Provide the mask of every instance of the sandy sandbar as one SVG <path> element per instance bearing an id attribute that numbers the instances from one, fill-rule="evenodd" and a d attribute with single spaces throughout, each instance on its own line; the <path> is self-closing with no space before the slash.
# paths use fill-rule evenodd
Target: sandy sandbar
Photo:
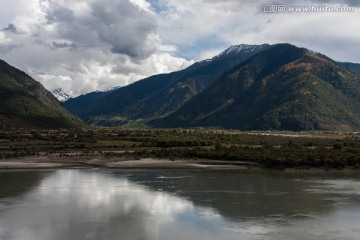
<path id="1" fill-rule="evenodd" d="M 100 158 L 79 157 L 75 158 L 63 157 L 22 157 L 24 158 L 9 159 L 0 161 L 0 169 L 31 169 L 54 168 L 79 167 L 101 167 L 125 169 L 207 169 L 232 170 L 230 169 L 239 170 L 259 167 L 250 163 L 244 162 L 205 160 L 176 160 L 156 159 L 148 158 L 132 160 L 119 158 Z"/>

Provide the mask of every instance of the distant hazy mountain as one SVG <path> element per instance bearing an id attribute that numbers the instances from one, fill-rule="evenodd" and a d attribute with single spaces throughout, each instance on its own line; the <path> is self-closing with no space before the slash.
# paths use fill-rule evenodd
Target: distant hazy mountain
<path id="1" fill-rule="evenodd" d="M 206 89 L 194 97 L 178 110 L 165 117 L 151 121 L 150 125 L 157 127 L 203 127 L 230 128 L 246 130 L 254 129 L 265 130 L 356 130 L 360 129 L 360 77 L 347 69 L 343 65 L 336 62 L 323 55 L 287 44 L 279 44 L 271 48 L 263 51 L 244 62 L 239 64 L 224 74 Z"/>
<path id="2" fill-rule="evenodd" d="M 33 79 L 25 73 L 11 66 L 0 59 L 0 122 L 1 126 L 14 127 L 29 127 L 48 128 L 71 127 L 77 127 L 85 125 L 74 116 L 66 110 L 58 100 L 38 82 Z"/>
<path id="3" fill-rule="evenodd" d="M 64 90 L 62 88 L 58 88 L 54 90 L 53 89 L 52 93 L 59 101 L 63 102 L 70 99 L 71 98 L 73 98 L 73 96 L 72 92 Z"/>
<path id="4" fill-rule="evenodd" d="M 106 92 L 96 91 L 98 92 L 93 92 L 85 94 L 82 95 L 74 98 L 69 99 L 63 103 L 68 110 L 73 113 L 80 116 L 81 117 L 86 117 L 81 114 L 90 106 L 96 103 L 100 99 L 104 96 L 108 94 L 110 92 Z"/>
<path id="5" fill-rule="evenodd" d="M 236 65 L 246 60 L 260 52 L 273 47 L 267 44 L 259 45 L 244 45 L 232 46 L 214 58 L 196 63 L 185 69 L 174 73 L 156 75 L 136 82 L 125 87 L 119 88 L 110 92 L 100 93 L 90 93 L 70 100 L 65 102 L 65 106 L 71 111 L 85 120 L 90 123 L 102 125 L 116 125 L 126 123 L 129 121 L 139 119 L 151 119 L 166 115 L 177 110 L 192 98 L 202 91 L 216 80 L 220 75 L 229 70 Z"/>
<path id="6" fill-rule="evenodd" d="M 359 63 L 343 62 L 344 63 L 339 63 L 343 66 L 352 72 L 356 74 L 359 74 L 360 76 L 360 65 Z"/>

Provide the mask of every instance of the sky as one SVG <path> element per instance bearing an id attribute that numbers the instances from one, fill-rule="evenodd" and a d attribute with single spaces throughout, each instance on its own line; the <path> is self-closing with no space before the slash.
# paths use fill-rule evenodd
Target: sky
<path id="1" fill-rule="evenodd" d="M 199 61 L 213 57 L 232 45 L 245 44 L 282 43 L 286 42 L 322 53 L 338 61 L 360 62 L 360 0 L 316 0 L 312 1 L 296 0 L 262 0 L 258 1 L 248 0 L 0 0 L 0 59 L 24 71 L 40 82 L 50 91 L 59 88 L 72 92 L 75 96 L 93 91 L 101 91 L 126 85 L 151 75 L 179 70 Z"/>

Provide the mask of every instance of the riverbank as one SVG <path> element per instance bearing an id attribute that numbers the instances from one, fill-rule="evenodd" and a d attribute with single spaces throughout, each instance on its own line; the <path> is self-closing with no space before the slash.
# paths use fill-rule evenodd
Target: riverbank
<path id="1" fill-rule="evenodd" d="M 215 171 L 219 170 L 223 171 L 226 170 L 235 171 L 258 170 L 280 171 L 289 173 L 308 172 L 359 172 L 359 169 L 349 168 L 344 168 L 340 169 L 319 167 L 319 168 L 308 167 L 288 168 L 281 168 L 273 169 L 256 163 L 240 161 L 199 160 L 194 160 L 186 159 L 180 160 L 158 159 L 149 158 L 137 159 L 107 158 L 63 157 L 54 157 L 50 158 L 46 157 L 21 157 L 23 158 L 9 159 L 0 161 L 0 170 L 33 169 L 37 170 L 44 169 L 78 168 L 90 168 L 99 167 L 116 169 L 131 170 L 131 169 L 138 170 L 154 169 L 171 170 L 208 170 Z"/>
<path id="2" fill-rule="evenodd" d="M 37 169 L 60 168 L 83 167 L 99 167 L 125 169 L 194 169 L 227 170 L 225 169 L 234 170 L 258 169 L 262 168 L 256 164 L 245 162 L 235 161 L 227 161 L 183 160 L 153 159 L 154 158 L 133 159 L 111 158 L 103 158 L 99 157 L 95 158 L 75 157 L 71 158 L 63 157 L 54 157 L 50 158 L 46 157 L 21 157 L 23 158 L 9 159 L 0 161 L 0 169 Z"/>

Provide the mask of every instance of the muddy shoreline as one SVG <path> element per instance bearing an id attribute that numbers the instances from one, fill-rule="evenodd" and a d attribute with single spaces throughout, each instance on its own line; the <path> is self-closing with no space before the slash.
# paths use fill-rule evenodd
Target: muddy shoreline
<path id="1" fill-rule="evenodd" d="M 180 170 L 182 169 L 189 170 L 255 170 L 282 171 L 291 173 L 302 172 L 359 172 L 359 170 L 351 168 L 336 169 L 330 168 L 295 168 L 273 169 L 267 168 L 258 164 L 250 162 L 238 161 L 201 160 L 179 159 L 180 160 L 159 159 L 149 158 L 135 159 L 115 158 L 93 157 L 95 158 L 83 157 L 52 157 L 39 156 L 35 157 L 26 157 L 2 160 L 0 160 L 0 170 L 23 169 L 50 169 L 73 168 L 79 167 L 84 168 L 90 168 L 99 167 L 117 169 L 122 169 L 126 170 L 131 169 L 147 169 Z"/>
<path id="2" fill-rule="evenodd" d="M 223 170 L 228 169 L 241 170 L 250 169 L 258 169 L 260 166 L 250 166 L 254 164 L 244 162 L 213 161 L 195 160 L 176 160 L 158 159 L 148 158 L 136 159 L 114 158 L 107 158 L 97 157 L 93 158 L 85 157 L 75 157 L 71 158 L 65 157 L 22 157 L 24 158 L 9 159 L 0 161 L 0 169 L 35 169 L 58 168 L 85 167 L 99 167 L 125 169 L 219 169 Z"/>

